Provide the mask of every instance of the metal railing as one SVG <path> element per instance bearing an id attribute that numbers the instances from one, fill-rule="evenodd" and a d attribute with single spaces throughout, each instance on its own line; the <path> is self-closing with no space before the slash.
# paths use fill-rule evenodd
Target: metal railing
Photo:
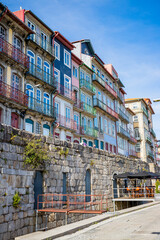
<path id="1" fill-rule="evenodd" d="M 122 188 L 113 188 L 113 194 L 114 198 L 134 198 L 132 199 L 137 198 L 154 198 L 155 194 L 155 187 L 151 186 L 143 186 L 145 187 L 141 187 L 129 188 L 130 187 Z"/>
<path id="2" fill-rule="evenodd" d="M 82 102 L 77 98 L 74 97 L 76 96 L 72 96 L 72 100 L 74 101 L 74 107 L 78 108 L 79 109 L 83 110 L 83 102 Z"/>
<path id="3" fill-rule="evenodd" d="M 53 75 L 50 74 L 45 71 L 41 68 L 30 62 L 29 65 L 29 73 L 35 77 L 41 80 L 46 83 L 50 84 L 51 85 L 55 88 L 56 87 L 56 83 L 54 79 Z"/>
<path id="4" fill-rule="evenodd" d="M 96 98 L 94 98 L 93 101 L 93 106 L 96 107 L 96 106 L 100 108 L 105 111 L 105 112 L 109 114 L 115 118 L 118 119 L 118 114 L 113 110 L 105 104 L 100 100 Z"/>
<path id="5" fill-rule="evenodd" d="M 94 80 L 92 81 L 97 81 L 110 93 L 116 98 L 117 98 L 117 94 L 114 90 L 114 89 L 109 86 L 107 82 L 106 82 L 99 76 L 95 73 L 93 73 L 92 79 Z"/>
<path id="6" fill-rule="evenodd" d="M 64 116 L 60 114 L 56 114 L 56 121 L 60 126 L 76 131 L 80 131 L 79 128 L 79 126 L 77 126 L 77 122 L 73 119 L 69 117 Z"/>
<path id="7" fill-rule="evenodd" d="M 83 102 L 83 110 L 93 115 L 96 115 L 96 109 L 95 109 L 91 106 Z"/>
<path id="8" fill-rule="evenodd" d="M 52 43 L 49 43 L 46 39 L 42 37 L 43 36 L 37 33 L 33 34 L 30 34 L 27 38 L 28 40 L 32 40 L 34 42 L 42 48 L 49 53 L 54 56 L 54 47 L 50 44 Z"/>
<path id="9" fill-rule="evenodd" d="M 130 134 L 128 130 L 126 130 L 121 126 L 117 126 L 117 133 L 120 133 L 128 138 L 130 138 Z"/>
<path id="10" fill-rule="evenodd" d="M 70 98 L 68 99 L 75 101 L 73 100 L 74 98 L 73 93 L 71 89 L 57 82 L 56 83 L 56 87 L 59 93 L 60 94 L 68 98 Z"/>
<path id="11" fill-rule="evenodd" d="M 29 68 L 29 57 L 20 50 L 18 49 L 8 42 L 1 37 L 0 38 L 0 52 L 5 54 L 9 57 L 13 59 L 13 60 L 17 62 L 21 65 L 22 65 L 26 68 Z"/>
<path id="12" fill-rule="evenodd" d="M 98 131 L 96 129 L 86 126 L 82 126 L 81 131 L 82 134 L 85 135 L 91 136 L 96 138 L 97 136 L 98 138 Z"/>
<path id="13" fill-rule="evenodd" d="M 23 92 L 5 83 L 1 81 L 0 82 L 0 96 L 7 98 L 19 104 L 23 105 L 27 107 L 28 105 L 28 96 Z"/>
<path id="14" fill-rule="evenodd" d="M 84 79 L 80 79 L 80 85 L 81 89 L 82 87 L 86 88 L 94 94 L 96 93 L 96 90 L 94 86 L 92 86 L 94 85 L 88 82 Z"/>
<path id="15" fill-rule="evenodd" d="M 36 111 L 42 114 L 55 118 L 55 107 L 54 107 L 51 105 L 36 99 L 29 96 L 28 97 L 28 108 L 32 110 Z"/>
<path id="16" fill-rule="evenodd" d="M 129 152 L 129 156 L 133 156 L 137 157 L 137 154 L 135 150 L 130 149 Z"/>
<path id="17" fill-rule="evenodd" d="M 129 122 L 129 117 L 119 108 L 118 112 L 121 117 L 128 122 Z"/>
<path id="18" fill-rule="evenodd" d="M 121 91 L 117 90 L 117 95 L 123 104 L 124 100 L 124 98 L 122 94 L 122 93 L 119 92 Z"/>
<path id="19" fill-rule="evenodd" d="M 152 151 L 148 151 L 147 154 L 147 156 L 153 159 L 154 159 L 154 155 Z"/>

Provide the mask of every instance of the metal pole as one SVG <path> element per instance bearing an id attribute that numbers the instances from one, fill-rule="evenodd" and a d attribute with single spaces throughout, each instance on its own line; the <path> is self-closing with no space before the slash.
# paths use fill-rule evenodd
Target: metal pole
<path id="1" fill-rule="evenodd" d="M 116 211 L 115 208 L 115 201 L 113 201 L 114 213 L 114 215 Z"/>
<path id="2" fill-rule="evenodd" d="M 36 210 L 36 231 L 37 233 L 38 220 L 38 210 Z"/>
<path id="3" fill-rule="evenodd" d="M 67 222 L 68 218 L 68 214 L 69 213 L 65 212 L 65 225 L 67 225 L 67 224 L 68 220 Z"/>

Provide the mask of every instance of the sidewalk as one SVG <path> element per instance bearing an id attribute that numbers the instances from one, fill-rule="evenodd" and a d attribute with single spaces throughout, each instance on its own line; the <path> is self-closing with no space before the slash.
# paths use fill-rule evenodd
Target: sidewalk
<path id="1" fill-rule="evenodd" d="M 50 238 L 53 239 L 69 234 L 73 233 L 77 231 L 88 227 L 92 225 L 113 217 L 115 217 L 123 214 L 128 213 L 135 211 L 152 206 L 157 205 L 155 204 L 160 204 L 160 202 L 151 202 L 153 203 L 149 203 L 141 205 L 134 207 L 121 210 L 117 212 L 116 213 L 116 214 L 110 212 L 108 213 L 104 213 L 100 215 L 83 220 L 73 223 L 59 227 L 50 230 L 44 231 L 46 232 L 40 231 L 18 237 L 14 239 L 16 240 L 46 240 Z"/>

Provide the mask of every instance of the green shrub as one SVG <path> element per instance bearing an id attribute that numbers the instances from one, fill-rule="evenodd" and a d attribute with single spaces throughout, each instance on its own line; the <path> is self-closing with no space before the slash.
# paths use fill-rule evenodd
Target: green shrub
<path id="1" fill-rule="evenodd" d="M 15 192 L 15 195 L 13 197 L 13 205 L 12 203 L 13 207 L 18 208 L 21 200 L 21 197 L 20 197 L 18 192 Z"/>

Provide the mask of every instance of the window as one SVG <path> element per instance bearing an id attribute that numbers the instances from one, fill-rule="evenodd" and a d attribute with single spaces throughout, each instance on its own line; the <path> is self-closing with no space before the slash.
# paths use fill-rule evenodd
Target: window
<path id="1" fill-rule="evenodd" d="M 27 55 L 29 58 L 29 70 L 31 74 L 35 74 L 35 69 L 34 65 L 35 61 L 35 56 L 33 52 L 29 50 L 27 51 Z"/>
<path id="2" fill-rule="evenodd" d="M 82 117 L 82 126 L 84 130 L 85 132 L 86 130 L 86 118 L 84 117 Z"/>
<path id="3" fill-rule="evenodd" d="M 50 115 L 50 99 L 49 94 L 45 93 L 44 94 L 44 114 L 49 115 Z"/>
<path id="4" fill-rule="evenodd" d="M 113 85 L 111 81 L 110 84 L 109 84 L 112 89 Z"/>
<path id="5" fill-rule="evenodd" d="M 103 103 L 106 104 L 106 97 L 107 96 L 103 95 Z"/>
<path id="6" fill-rule="evenodd" d="M 66 107 L 66 122 L 70 122 L 71 113 L 70 108 Z"/>
<path id="7" fill-rule="evenodd" d="M 86 76 L 86 82 L 90 83 L 91 81 L 91 79 L 89 75 L 87 73 Z"/>
<path id="8" fill-rule="evenodd" d="M 49 136 L 50 130 L 50 126 L 46 124 L 44 124 L 43 127 L 43 135 L 45 136 Z"/>
<path id="9" fill-rule="evenodd" d="M 108 143 L 106 141 L 105 147 L 108 152 Z"/>
<path id="10" fill-rule="evenodd" d="M 66 66 L 70 68 L 70 53 L 68 51 L 64 50 L 64 63 Z"/>
<path id="11" fill-rule="evenodd" d="M 28 97 L 28 106 L 30 109 L 34 108 L 34 97 L 33 99 L 34 95 L 34 90 L 32 86 L 33 85 L 27 84 L 26 87 L 26 93 Z"/>
<path id="12" fill-rule="evenodd" d="M 108 120 L 104 119 L 104 132 L 107 133 L 108 133 L 107 129 L 108 131 L 107 126 L 107 121 Z"/>
<path id="13" fill-rule="evenodd" d="M 73 67 L 73 75 L 76 79 L 78 76 L 78 68 L 74 66 Z"/>
<path id="14" fill-rule="evenodd" d="M 104 75 L 102 73 L 102 78 L 104 82 Z"/>
<path id="15" fill-rule="evenodd" d="M 114 110 L 114 102 L 113 101 L 109 102 L 111 103 L 111 109 Z"/>
<path id="16" fill-rule="evenodd" d="M 14 47 L 20 50 L 21 50 L 21 40 L 15 36 L 14 35 L 13 44 L 14 42 Z"/>
<path id="17" fill-rule="evenodd" d="M 101 102 L 101 96 L 102 98 L 101 93 L 101 92 L 98 91 L 98 98 Z"/>
<path id="18" fill-rule="evenodd" d="M 112 136 L 116 137 L 115 136 L 115 126 L 116 125 L 112 124 Z"/>
<path id="19" fill-rule="evenodd" d="M 98 68 L 97 70 L 97 74 L 100 78 L 100 72 Z"/>
<path id="20" fill-rule="evenodd" d="M 66 141 L 72 142 L 71 141 L 71 136 L 66 136 Z"/>
<path id="21" fill-rule="evenodd" d="M 137 109 L 137 103 L 133 103 L 133 106 L 132 104 L 133 109 Z"/>
<path id="22" fill-rule="evenodd" d="M 54 42 L 54 50 L 55 58 L 59 60 L 60 60 L 60 45 L 56 42 Z"/>
<path id="23" fill-rule="evenodd" d="M 140 152 L 140 143 L 137 143 L 135 147 L 136 152 Z"/>
<path id="24" fill-rule="evenodd" d="M 84 104 L 86 99 L 85 97 L 85 94 L 83 93 L 81 93 L 81 100 Z"/>
<path id="25" fill-rule="evenodd" d="M 137 138 L 135 139 L 140 138 L 140 136 L 139 129 L 137 128 L 134 129 L 135 133 L 135 138 Z"/>
<path id="26" fill-rule="evenodd" d="M 19 87 L 20 82 L 20 78 L 15 74 L 13 74 L 12 77 L 12 88 L 13 86 L 12 91 L 11 93 L 13 98 L 18 100 L 19 98 L 19 94 L 17 90 L 18 90 L 20 86 Z"/>
<path id="27" fill-rule="evenodd" d="M 73 99 L 77 105 L 78 96 L 78 92 L 79 91 L 75 90 L 73 92 Z"/>
<path id="28" fill-rule="evenodd" d="M 95 148 L 99 148 L 99 142 L 96 138 L 94 141 Z"/>
<path id="29" fill-rule="evenodd" d="M 0 81 L 3 81 L 4 73 L 4 71 L 2 67 L 0 65 Z"/>
<path id="30" fill-rule="evenodd" d="M 112 145 L 110 143 L 110 151 L 112 154 Z"/>
<path id="31" fill-rule="evenodd" d="M 60 71 L 55 68 L 54 69 L 54 76 L 56 83 L 57 89 L 58 87 L 59 82 L 60 84 Z"/>
<path id="32" fill-rule="evenodd" d="M 37 95 L 36 93 L 37 97 L 36 95 L 37 101 L 37 103 L 40 103 L 41 99 L 41 90 L 39 89 L 37 89 Z"/>
<path id="33" fill-rule="evenodd" d="M 58 120 L 59 116 L 59 103 L 55 102 L 55 107 L 56 117 Z"/>
<path id="34" fill-rule="evenodd" d="M 5 28 L 0 25 L 0 38 L 5 39 L 6 32 Z"/>
<path id="35" fill-rule="evenodd" d="M 40 73 L 37 75 L 41 74 L 42 70 L 42 60 L 38 55 L 37 60 L 37 73 Z"/>
<path id="36" fill-rule="evenodd" d="M 133 115 L 133 120 L 134 122 L 138 122 L 138 116 L 136 114 L 134 117 Z"/>
<path id="37" fill-rule="evenodd" d="M 30 119 L 26 119 L 25 122 L 25 130 L 32 133 L 34 132 L 34 126 L 33 128 L 34 125 L 32 120 Z"/>
<path id="38" fill-rule="evenodd" d="M 108 85 L 109 82 L 107 78 L 106 77 L 106 82 Z"/>
<path id="39" fill-rule="evenodd" d="M 108 121 L 108 134 L 111 135 L 111 123 L 112 122 Z"/>
<path id="40" fill-rule="evenodd" d="M 92 141 L 88 141 L 88 146 L 93 147 L 93 142 Z"/>
<path id="41" fill-rule="evenodd" d="M 82 69 L 80 72 L 80 78 L 81 80 L 85 80 L 85 73 Z"/>
<path id="42" fill-rule="evenodd" d="M 103 131 L 103 118 L 101 117 L 99 117 L 100 130 L 102 133 Z"/>
<path id="43" fill-rule="evenodd" d="M 79 119 L 78 115 L 74 114 L 74 121 L 76 124 L 76 128 L 78 131 L 79 127 Z"/>
<path id="44" fill-rule="evenodd" d="M 35 31 L 35 25 L 29 21 L 28 22 L 28 27 L 33 31 Z M 35 40 L 35 34 L 30 34 L 29 37 L 29 39 L 34 40 Z"/>
<path id="45" fill-rule="evenodd" d="M 97 118 L 98 117 L 94 118 L 94 127 L 98 128 L 98 122 Z"/>
<path id="46" fill-rule="evenodd" d="M 44 79 L 48 84 L 50 81 L 50 67 L 49 63 L 45 61 L 44 64 Z"/>
<path id="47" fill-rule="evenodd" d="M 41 33 L 41 47 L 46 50 L 47 50 L 47 37 L 42 31 Z"/>
<path id="48" fill-rule="evenodd" d="M 65 94 L 66 96 L 70 97 L 70 78 L 65 75 L 64 76 L 64 80 Z"/>
<path id="49" fill-rule="evenodd" d="M 104 142 L 102 141 L 100 141 L 100 149 L 103 150 L 104 150 Z"/>
<path id="50" fill-rule="evenodd" d="M 87 103 L 90 107 L 91 105 L 91 98 L 89 97 L 87 97 Z"/>
<path id="51" fill-rule="evenodd" d="M 114 146 L 114 152 L 116 155 L 117 150 L 116 152 L 116 146 Z"/>
<path id="52" fill-rule="evenodd" d="M 38 122 L 36 122 L 36 134 L 41 134 L 41 124 Z"/>

